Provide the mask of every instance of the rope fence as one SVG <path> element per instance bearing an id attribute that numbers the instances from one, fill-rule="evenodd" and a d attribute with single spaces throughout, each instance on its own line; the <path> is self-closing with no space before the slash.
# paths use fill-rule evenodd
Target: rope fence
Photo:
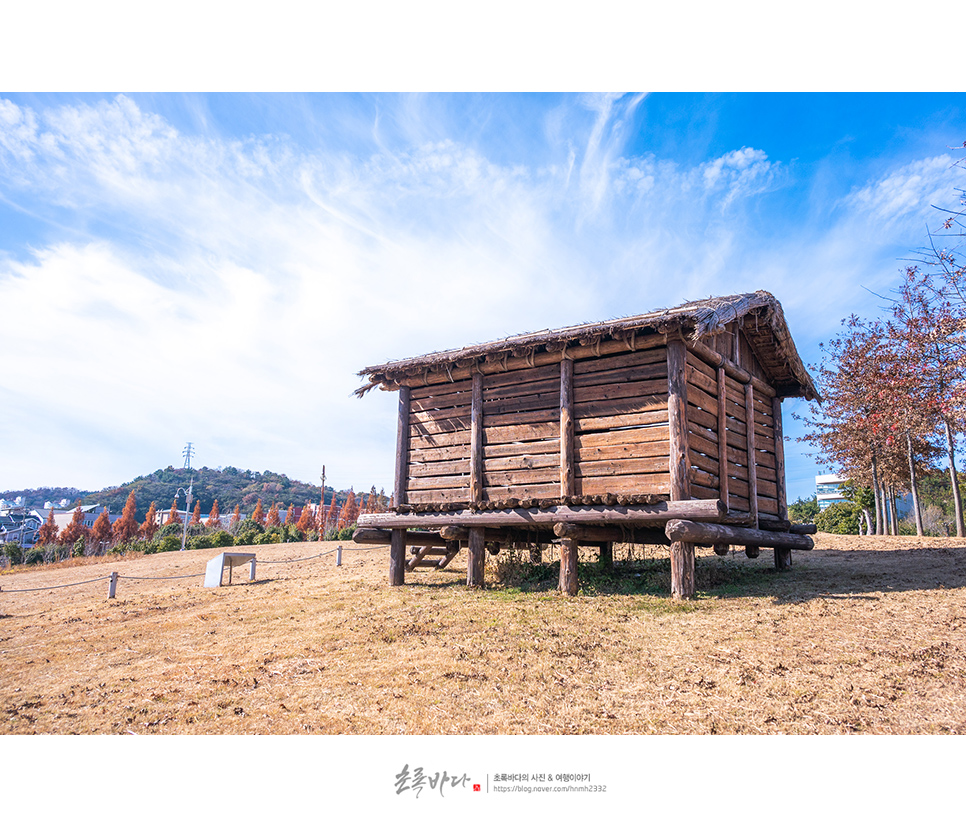
<path id="1" fill-rule="evenodd" d="M 205 572 L 174 576 L 122 576 L 117 572 L 113 572 L 109 575 L 77 582 L 36 588 L 0 588 L 0 594 L 17 593 L 42 592 L 107 581 L 109 582 L 108 599 L 114 599 L 118 581 L 122 579 L 126 581 L 157 580 L 175 580 L 196 578 L 206 576 Z M 285 560 L 259 560 L 257 564 L 268 565 L 277 565 L 292 564 L 320 558 L 337 553 L 336 566 L 341 566 L 343 546 L 339 545 L 334 549 L 307 557 Z M 353 551 L 354 555 L 365 555 L 381 548 L 369 548 L 361 551 Z"/>

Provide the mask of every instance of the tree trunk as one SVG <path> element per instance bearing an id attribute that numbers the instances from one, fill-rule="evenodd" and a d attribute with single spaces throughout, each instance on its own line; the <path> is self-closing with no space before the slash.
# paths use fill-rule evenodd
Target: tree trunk
<path id="1" fill-rule="evenodd" d="M 952 430 L 948 421 L 944 421 L 945 423 L 949 469 L 952 490 L 957 537 L 963 537 L 966 533 L 964 530 L 964 523 L 963 512 L 958 481 L 958 477 L 955 462 L 955 453 Z"/>
<path id="2" fill-rule="evenodd" d="M 863 508 L 862 511 L 865 520 L 866 530 L 866 535 L 872 535 L 873 533 L 872 521 L 869 512 L 868 508 Z"/>
<path id="3" fill-rule="evenodd" d="M 889 489 L 892 535 L 897 537 L 899 534 L 898 514 L 897 505 L 897 498 L 895 486 L 890 485 Z"/>
<path id="4" fill-rule="evenodd" d="M 881 486 L 879 482 L 876 457 L 873 453 L 872 460 L 872 475 L 875 510 L 875 535 L 880 536 L 884 534 L 884 514 L 882 511 L 884 505 Z"/>
<path id="5" fill-rule="evenodd" d="M 912 440 L 910 431 L 906 429 L 907 452 L 910 475 L 910 485 L 917 535 L 922 537 L 924 534 L 917 485 Z"/>

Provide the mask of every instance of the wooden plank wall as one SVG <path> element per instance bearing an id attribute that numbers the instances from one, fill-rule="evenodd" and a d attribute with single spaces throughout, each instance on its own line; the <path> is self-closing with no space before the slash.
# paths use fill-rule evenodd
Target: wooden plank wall
<path id="1" fill-rule="evenodd" d="M 687 358 L 689 446 L 692 477 L 692 495 L 696 498 L 718 498 L 722 490 L 719 480 L 720 467 L 718 402 L 719 396 L 719 378 L 724 378 L 725 446 L 727 450 L 727 499 L 730 510 L 747 513 L 751 508 L 749 496 L 748 440 L 745 386 L 725 373 L 719 377 L 717 371 L 689 351 Z M 752 388 L 757 509 L 760 514 L 777 518 L 779 514 L 776 466 L 774 421 L 771 399 Z"/>
<path id="2" fill-rule="evenodd" d="M 485 500 L 496 501 L 508 498 L 554 498 L 560 496 L 560 368 L 559 363 L 505 372 L 486 374 L 483 379 L 483 479 Z"/>
<path id="3" fill-rule="evenodd" d="M 668 420 L 667 349 L 662 346 L 648 349 L 574 361 L 575 492 L 580 495 L 611 493 L 670 493 Z"/>
<path id="4" fill-rule="evenodd" d="M 407 503 L 451 502 L 468 502 L 470 498 L 470 411 L 472 382 L 468 379 L 450 383 L 413 387 L 410 394 L 409 460 L 407 490 Z"/>

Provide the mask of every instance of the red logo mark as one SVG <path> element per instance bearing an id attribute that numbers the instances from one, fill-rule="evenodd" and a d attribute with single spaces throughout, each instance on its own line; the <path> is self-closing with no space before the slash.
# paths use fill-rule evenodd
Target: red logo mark
<path id="1" fill-rule="evenodd" d="M 479 784 L 474 784 L 473 787 L 474 792 L 478 792 L 481 791 L 481 785 Z"/>

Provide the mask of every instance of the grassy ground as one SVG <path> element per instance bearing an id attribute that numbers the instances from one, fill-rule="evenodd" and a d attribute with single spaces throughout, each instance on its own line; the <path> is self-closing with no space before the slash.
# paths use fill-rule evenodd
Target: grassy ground
<path id="1" fill-rule="evenodd" d="M 388 586 L 388 549 L 347 544 L 338 568 L 331 542 L 244 548 L 258 554 L 258 580 L 249 584 L 247 568 L 235 569 L 234 585 L 205 590 L 200 575 L 213 550 L 16 569 L 0 577 L 0 733 L 327 734 L 566 734 L 727 733 L 731 734 L 960 733 L 966 730 L 966 540 L 864 538 L 818 535 L 813 553 L 794 553 L 794 570 L 776 574 L 768 551 L 751 561 L 740 551 L 722 560 L 708 554 L 699 558 L 699 598 L 680 604 L 669 599 L 666 553 L 617 559 L 611 575 L 600 574 L 589 549 L 580 562 L 581 596 L 559 597 L 552 552 L 535 569 L 522 560 L 488 557 L 488 590 L 465 588 L 465 554 L 442 571 L 418 569 L 401 589 Z M 114 569 L 121 575 L 115 600 L 107 599 L 107 577 Z M 93 583 L 29 593 L 6 592 L 88 581 Z"/>

